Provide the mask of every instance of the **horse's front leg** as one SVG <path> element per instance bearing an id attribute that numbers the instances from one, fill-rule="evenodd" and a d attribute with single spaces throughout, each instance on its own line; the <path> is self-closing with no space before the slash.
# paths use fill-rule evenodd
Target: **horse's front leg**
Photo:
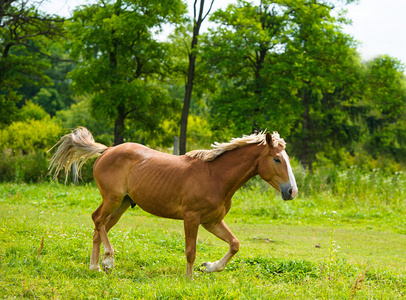
<path id="1" fill-rule="evenodd" d="M 185 252 L 187 261 L 186 274 L 187 278 L 193 280 L 193 265 L 195 260 L 196 254 L 196 242 L 197 238 L 198 228 L 200 224 L 200 215 L 196 213 L 186 213 L 184 216 L 185 243 Z"/>
<path id="2" fill-rule="evenodd" d="M 229 244 L 229 249 L 225 256 L 221 260 L 214 262 L 207 262 L 202 264 L 203 267 L 206 267 L 201 271 L 208 273 L 215 272 L 219 272 L 223 270 L 234 255 L 238 252 L 240 243 L 239 243 L 238 239 L 234 236 L 226 225 L 223 219 L 221 222 L 217 223 L 202 224 L 205 229 L 212 233 L 219 238 L 225 241 Z"/>

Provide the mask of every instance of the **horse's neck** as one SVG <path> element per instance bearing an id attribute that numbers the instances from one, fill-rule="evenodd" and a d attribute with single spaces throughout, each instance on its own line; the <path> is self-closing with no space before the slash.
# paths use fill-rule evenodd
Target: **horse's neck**
<path id="1" fill-rule="evenodd" d="M 223 193 L 231 197 L 235 192 L 251 178 L 258 174 L 258 161 L 264 149 L 262 145 L 254 144 L 223 153 L 220 157 L 216 158 L 212 163 L 211 169 L 214 175 L 219 179 L 216 184 L 219 184 L 218 188 L 223 189 Z"/>

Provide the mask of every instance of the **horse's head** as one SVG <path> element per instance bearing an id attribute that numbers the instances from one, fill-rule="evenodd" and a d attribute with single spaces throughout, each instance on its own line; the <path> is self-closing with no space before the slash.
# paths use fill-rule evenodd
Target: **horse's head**
<path id="1" fill-rule="evenodd" d="M 285 144 L 284 140 L 280 138 L 278 133 L 275 132 L 271 135 L 268 131 L 264 143 L 266 148 L 258 163 L 258 172 L 262 179 L 266 181 L 277 190 L 281 193 L 283 200 L 291 200 L 298 194 L 298 190 L 294 176 L 290 164 L 289 156 L 287 154 L 285 150 Z"/>

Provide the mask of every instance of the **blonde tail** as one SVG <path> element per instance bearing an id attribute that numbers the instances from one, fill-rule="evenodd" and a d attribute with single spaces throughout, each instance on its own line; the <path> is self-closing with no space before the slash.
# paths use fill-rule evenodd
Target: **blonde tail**
<path id="1" fill-rule="evenodd" d="M 70 133 L 60 138 L 60 140 L 50 149 L 47 151 L 51 151 L 54 147 L 58 146 L 57 150 L 51 159 L 49 167 L 49 174 L 53 173 L 53 180 L 56 180 L 59 173 L 64 167 L 65 170 L 65 184 L 66 182 L 73 163 L 77 163 L 77 167 L 75 169 L 75 176 L 79 176 L 81 168 L 86 161 L 92 157 L 103 153 L 108 147 L 102 144 L 95 142 L 91 133 L 85 127 L 78 127 Z"/>

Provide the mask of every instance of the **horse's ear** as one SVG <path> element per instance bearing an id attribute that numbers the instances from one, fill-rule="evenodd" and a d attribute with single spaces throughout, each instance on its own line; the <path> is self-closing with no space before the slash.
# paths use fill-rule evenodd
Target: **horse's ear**
<path id="1" fill-rule="evenodd" d="M 273 147 L 273 141 L 272 136 L 269 131 L 266 133 L 266 143 L 271 147 Z"/>

